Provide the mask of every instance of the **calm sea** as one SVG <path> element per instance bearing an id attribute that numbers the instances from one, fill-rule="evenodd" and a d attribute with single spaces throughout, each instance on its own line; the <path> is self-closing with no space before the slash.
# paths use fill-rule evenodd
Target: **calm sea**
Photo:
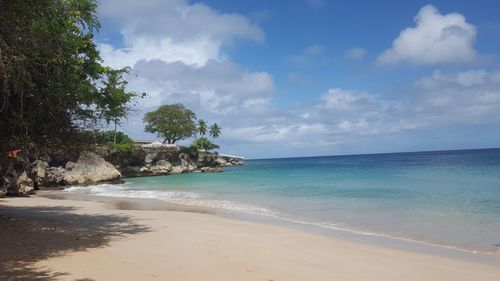
<path id="1" fill-rule="evenodd" d="M 222 210 L 272 218 L 296 224 L 302 224 L 325 229 L 348 231 L 355 233 L 404 239 L 474 251 L 499 252 L 500 248 L 500 149 L 472 150 L 406 153 L 255 160 L 248 160 L 245 166 L 227 168 L 224 173 L 212 174 L 195 173 L 169 176 L 134 178 L 128 179 L 125 185 L 101 185 L 82 188 L 70 188 L 68 192 L 87 193 L 105 196 L 148 198 L 158 198 L 174 203 L 215 208 Z"/>

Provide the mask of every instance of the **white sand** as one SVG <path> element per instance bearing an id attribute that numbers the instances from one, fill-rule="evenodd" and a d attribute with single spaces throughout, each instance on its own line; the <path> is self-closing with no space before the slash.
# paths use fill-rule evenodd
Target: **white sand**
<path id="1" fill-rule="evenodd" d="M 0 208 L 41 206 L 48 207 L 63 206 L 76 207 L 76 209 L 62 212 L 91 217 L 95 215 L 128 216 L 131 222 L 148 227 L 149 231 L 113 237 L 110 243 L 75 251 L 67 250 L 28 265 L 35 270 L 62 273 L 55 280 L 215 280 L 261 280 L 265 281 L 294 280 L 406 280 L 482 280 L 500 280 L 500 267 L 441 257 L 360 244 L 274 226 L 227 219 L 209 214 L 173 211 L 117 210 L 98 202 L 86 201 L 58 200 L 36 197 L 32 198 L 6 199 L 0 202 Z M 23 209 L 26 215 L 30 214 L 28 209 Z M 57 219 L 64 222 L 64 216 Z"/>

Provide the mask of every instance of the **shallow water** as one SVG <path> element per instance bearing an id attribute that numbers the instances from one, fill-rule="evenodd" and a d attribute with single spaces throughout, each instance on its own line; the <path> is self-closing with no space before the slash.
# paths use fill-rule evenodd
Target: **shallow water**
<path id="1" fill-rule="evenodd" d="M 417 241 L 470 251 L 497 252 L 500 248 L 500 149 L 474 150 L 344 156 L 255 160 L 247 161 L 245 166 L 227 168 L 224 173 L 212 174 L 195 173 L 169 176 L 135 178 L 127 179 L 127 183 L 122 185 L 102 185 L 70 188 L 67 192 L 86 193 L 104 196 L 148 198 L 159 198 L 170 202 L 194 206 L 210 207 L 274 218 L 297 224 L 302 224 L 325 229 L 345 230 L 363 234 Z"/>

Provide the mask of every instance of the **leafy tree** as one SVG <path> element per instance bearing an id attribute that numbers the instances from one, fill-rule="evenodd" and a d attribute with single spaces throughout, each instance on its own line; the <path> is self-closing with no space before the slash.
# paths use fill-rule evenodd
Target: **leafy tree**
<path id="1" fill-rule="evenodd" d="M 105 144 L 112 143 L 116 138 L 116 143 L 122 144 L 123 143 L 133 143 L 133 141 L 129 136 L 122 132 L 106 131 L 96 131 L 95 134 L 96 143 L 99 144 Z"/>
<path id="2" fill-rule="evenodd" d="M 208 151 L 221 148 L 216 144 L 212 143 L 211 141 L 206 138 L 203 137 L 198 139 L 193 142 L 192 146 L 196 147 L 199 150 L 203 150 Z"/>
<path id="3" fill-rule="evenodd" d="M 81 142 L 83 130 L 96 126 L 102 119 L 115 121 L 124 116 L 127 109 L 124 105 L 130 101 L 131 95 L 120 92 L 124 89 L 123 70 L 114 71 L 101 65 L 101 60 L 94 41 L 94 34 L 100 26 L 96 13 L 97 7 L 97 0 L 1 0 L 0 5 L 0 152 L 19 146 L 31 148 L 60 147 Z"/>
<path id="4" fill-rule="evenodd" d="M 214 123 L 214 124 L 210 126 L 210 129 L 209 133 L 214 139 L 220 136 L 221 132 L 221 130 L 220 126 L 216 123 Z"/>
<path id="5" fill-rule="evenodd" d="M 208 129 L 206 121 L 202 119 L 199 119 L 198 121 L 198 125 L 197 129 L 198 133 L 202 136 L 206 135 Z"/>
<path id="6" fill-rule="evenodd" d="M 134 148 L 134 144 L 132 139 L 127 135 L 122 132 L 108 131 L 95 131 L 95 140 L 98 145 L 105 146 L 109 148 L 110 150 L 115 151 L 123 155 L 130 154 Z"/>
<path id="7" fill-rule="evenodd" d="M 163 138 L 165 143 L 173 144 L 178 141 L 192 136 L 195 134 L 197 129 L 195 124 L 196 116 L 194 112 L 186 108 L 181 104 L 173 104 L 169 105 L 163 105 L 154 111 L 146 113 L 143 121 L 147 124 L 145 128 L 145 132 L 156 133 L 158 137 Z"/>
<path id="8" fill-rule="evenodd" d="M 130 68 L 126 67 L 126 68 L 114 70 L 116 69 L 107 68 L 105 73 L 103 82 L 104 86 L 101 91 L 100 97 L 98 101 L 98 105 L 102 110 L 102 117 L 107 124 L 114 123 L 114 131 L 116 132 L 119 120 L 126 117 L 130 108 L 130 103 L 133 98 L 137 96 L 134 92 L 127 92 L 125 89 L 128 82 L 122 77 L 129 72 Z M 116 144 L 118 140 L 114 139 L 113 142 Z M 114 137 L 118 136 L 115 132 Z"/>

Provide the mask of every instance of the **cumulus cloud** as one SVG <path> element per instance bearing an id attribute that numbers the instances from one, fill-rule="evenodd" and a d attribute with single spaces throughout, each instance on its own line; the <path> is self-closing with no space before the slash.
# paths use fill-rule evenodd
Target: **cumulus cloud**
<path id="1" fill-rule="evenodd" d="M 476 30 L 475 26 L 467 22 L 464 16 L 458 13 L 442 14 L 432 5 L 427 5 L 420 10 L 415 18 L 415 22 L 416 26 L 404 29 L 394 41 L 391 48 L 383 52 L 377 59 L 378 63 L 382 65 L 391 65 L 403 62 L 420 65 L 426 65 L 442 63 L 466 63 L 475 61 L 477 54 L 473 46 L 476 35 Z"/>
<path id="2" fill-rule="evenodd" d="M 103 58 L 106 63 L 115 67 L 132 66 L 141 59 L 147 60 L 158 59 L 169 62 L 180 61 L 189 64 L 203 65 L 210 59 L 221 59 L 221 47 L 239 38 L 261 42 L 264 38 L 264 34 L 261 29 L 244 16 L 237 14 L 219 12 L 204 4 L 199 3 L 190 4 L 185 0 L 170 0 L 166 1 L 158 0 L 141 1 L 125 0 L 108 0 L 101 3 L 100 12 L 102 17 L 118 26 L 124 42 L 125 47 L 116 47 L 106 43 L 100 46 Z"/>
<path id="3" fill-rule="evenodd" d="M 192 107 L 220 114 L 236 109 L 241 105 L 250 104 L 257 105 L 274 92 L 274 83 L 272 77 L 265 72 L 250 72 L 238 65 L 228 61 L 209 60 L 205 65 L 197 67 L 179 62 L 166 62 L 161 60 L 147 61 L 142 60 L 138 62 L 134 68 L 134 75 L 139 75 L 138 84 L 135 84 L 136 79 L 131 79 L 131 87 L 136 90 L 147 87 L 151 96 L 150 104 L 157 106 L 164 103 L 181 102 Z"/>
<path id="4" fill-rule="evenodd" d="M 345 52 L 345 57 L 351 60 L 356 60 L 358 61 L 364 59 L 365 55 L 366 57 L 367 50 L 363 48 L 358 47 L 354 47 L 349 49 Z"/>

